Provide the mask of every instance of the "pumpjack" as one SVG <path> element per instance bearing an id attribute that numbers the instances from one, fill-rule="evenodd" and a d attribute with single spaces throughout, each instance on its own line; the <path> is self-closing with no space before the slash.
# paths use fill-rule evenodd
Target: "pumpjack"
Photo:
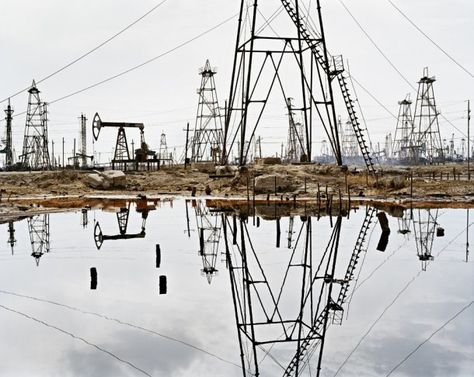
<path id="1" fill-rule="evenodd" d="M 148 162 L 148 168 L 150 167 L 150 163 L 155 163 L 159 165 L 159 159 L 156 158 L 156 152 L 150 150 L 144 136 L 144 123 L 112 122 L 103 122 L 97 112 L 94 116 L 92 124 L 92 129 L 94 140 L 97 141 L 102 128 L 106 127 L 118 129 L 114 155 L 112 162 L 112 169 L 119 168 L 126 170 L 129 165 L 132 165 L 138 171 L 138 163 Z M 125 128 L 129 128 L 138 129 L 140 132 L 140 145 L 142 147 L 135 150 L 135 158 L 132 160 L 130 153 L 126 135 Z M 149 155 L 153 158 L 148 158 Z"/>

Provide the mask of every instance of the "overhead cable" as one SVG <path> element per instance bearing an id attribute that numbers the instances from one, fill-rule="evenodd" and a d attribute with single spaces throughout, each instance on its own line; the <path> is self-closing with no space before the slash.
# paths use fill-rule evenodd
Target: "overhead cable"
<path id="1" fill-rule="evenodd" d="M 42 83 L 52 77 L 70 67 L 107 44 L 114 39 L 123 33 L 131 28 L 136 24 L 142 20 L 157 9 L 162 5 L 169 0 L 163 0 L 157 4 L 143 15 L 125 27 L 115 34 L 108 38 L 104 41 L 92 49 L 88 51 L 64 66 L 49 74 L 41 79 L 36 81 L 36 84 Z M 22 89 L 0 101 L 2 103 L 28 90 L 31 87 L 29 86 L 23 89 Z"/>
<path id="2" fill-rule="evenodd" d="M 399 13 L 418 31 L 427 39 L 438 49 L 454 63 L 472 78 L 474 78 L 474 74 L 472 73 L 459 62 L 444 49 L 424 32 L 417 24 L 413 21 L 398 7 L 390 0 L 388 0 L 388 1 L 394 9 L 396 9 L 398 13 Z"/>

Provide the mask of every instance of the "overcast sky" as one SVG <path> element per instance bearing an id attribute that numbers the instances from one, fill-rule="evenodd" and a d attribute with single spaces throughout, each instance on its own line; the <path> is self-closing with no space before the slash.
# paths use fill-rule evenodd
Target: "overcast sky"
<path id="1" fill-rule="evenodd" d="M 66 138 L 66 149 L 71 151 L 73 138 L 79 135 L 79 117 L 82 112 L 91 120 L 96 111 L 104 121 L 133 121 L 145 123 L 145 136 L 152 149 L 158 149 L 160 132 L 166 132 L 169 146 L 184 147 L 184 129 L 188 121 L 193 124 L 198 100 L 196 92 L 200 82 L 198 70 L 208 58 L 219 70 L 215 80 L 222 105 L 228 94 L 237 22 L 235 17 L 213 32 L 131 73 L 50 106 L 49 134 L 58 146 L 62 137 Z M 33 78 L 39 80 L 93 48 L 148 11 L 160 1 L 152 0 L 132 1 L 118 0 L 86 1 L 33 0 L 3 1 L 0 16 L 0 100 L 30 85 Z M 77 64 L 38 85 L 44 101 L 50 102 L 121 72 L 169 50 L 237 13 L 240 3 L 236 0 L 167 0 L 163 5 L 127 31 Z M 473 78 L 457 66 L 420 34 L 385 0 L 361 0 L 356 2 L 346 0 L 345 4 L 382 50 L 407 79 L 415 86 L 425 66 L 429 66 L 430 75 L 436 75 L 435 92 L 440 110 L 454 125 L 466 132 L 466 100 L 472 97 Z M 352 74 L 393 113 L 398 113 L 398 101 L 413 91 L 375 49 L 339 2 L 323 0 L 322 4 L 328 47 L 333 54 L 343 54 L 349 61 Z M 393 0 L 396 4 L 434 40 L 470 71 L 474 72 L 474 53 L 471 46 L 474 35 L 474 2 L 467 0 Z M 387 133 L 395 131 L 396 121 L 361 89 L 356 87 L 373 142 L 382 141 Z M 104 130 L 95 146 L 96 151 L 110 154 L 116 135 L 114 130 Z M 26 115 L 20 115 L 14 119 L 14 145 L 18 155 L 21 148 Z M 26 93 L 11 99 L 16 114 L 26 110 L 27 98 Z M 461 134 L 442 119 L 440 125 L 443 138 L 450 138 L 453 131 L 460 142 Z M 283 104 L 275 104 L 272 108 L 273 116 L 286 117 Z M 269 142 L 264 148 L 269 155 L 280 148 Z M 260 132 L 264 141 L 273 140 L 269 130 Z M 138 141 L 138 136 L 130 131 L 129 138 Z M 345 110 L 339 107 L 338 111 L 344 118 Z M 275 3 L 275 9 L 281 3 L 276 0 L 267 0 Z M 283 21 L 287 15 L 283 13 L 280 17 Z"/>

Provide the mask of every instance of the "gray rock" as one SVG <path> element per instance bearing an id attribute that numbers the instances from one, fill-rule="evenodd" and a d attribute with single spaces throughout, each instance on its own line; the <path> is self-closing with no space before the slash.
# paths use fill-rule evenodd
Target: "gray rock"
<path id="1" fill-rule="evenodd" d="M 290 192 L 295 190 L 295 185 L 291 181 L 289 177 L 281 175 L 263 175 L 255 178 L 255 193 L 258 194 L 275 193 L 275 177 L 276 179 L 276 191 L 280 193 L 286 192 Z"/>

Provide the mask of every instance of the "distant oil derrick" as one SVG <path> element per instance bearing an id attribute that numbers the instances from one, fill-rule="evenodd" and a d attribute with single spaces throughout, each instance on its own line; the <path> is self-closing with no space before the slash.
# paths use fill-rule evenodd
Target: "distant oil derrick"
<path id="1" fill-rule="evenodd" d="M 289 122 L 287 143 L 286 146 L 286 153 L 285 158 L 287 162 L 303 162 L 307 161 L 307 156 L 304 154 L 305 142 L 303 125 L 295 120 L 295 115 L 292 104 L 292 99 L 288 97 L 286 103 L 287 105 Z"/>
<path id="2" fill-rule="evenodd" d="M 415 158 L 418 148 L 416 144 L 415 131 L 412 112 L 411 109 L 412 102 L 410 99 L 410 95 L 408 94 L 405 99 L 399 102 L 399 110 L 394 140 L 392 148 L 393 157 L 405 162 L 413 162 Z"/>
<path id="3" fill-rule="evenodd" d="M 342 125 L 342 121 L 339 117 L 338 123 L 341 137 L 341 149 L 343 160 L 348 160 L 356 158 L 356 157 L 360 157 L 360 153 L 356 134 L 355 133 L 350 120 L 346 121 L 344 128 Z"/>
<path id="4" fill-rule="evenodd" d="M 444 156 L 440 133 L 438 117 L 439 113 L 436 106 L 433 84 L 436 81 L 434 77 L 428 77 L 428 68 L 424 67 L 423 76 L 418 83 L 419 85 L 413 120 L 414 126 L 413 140 L 411 142 L 416 148 L 416 153 L 415 158 L 417 162 L 422 162 L 430 164 L 437 163 L 444 161 Z"/>
<path id="5" fill-rule="evenodd" d="M 170 157 L 168 150 L 167 142 L 165 133 L 162 133 L 160 137 L 160 142 L 158 156 L 161 159 L 169 159 Z"/>
<path id="6" fill-rule="evenodd" d="M 216 73 L 216 69 L 211 67 L 209 60 L 206 60 L 205 66 L 200 69 L 201 81 L 201 85 L 197 92 L 199 97 L 194 134 L 191 144 L 191 162 L 212 162 L 217 163 L 221 158 L 223 143 L 222 118 L 220 113 L 216 88 L 214 77 Z"/>
<path id="7" fill-rule="evenodd" d="M 8 100 L 8 104 L 5 110 L 6 118 L 5 116 L 6 124 L 6 129 L 4 143 L 4 148 L 0 150 L 0 154 L 1 153 L 5 154 L 5 167 L 7 170 L 11 168 L 13 164 L 13 154 L 12 131 L 12 120 L 13 110 L 10 104 L 10 100 Z"/>
<path id="8" fill-rule="evenodd" d="M 32 86 L 28 91 L 29 95 L 23 145 L 22 153 L 20 159 L 23 168 L 35 170 L 48 169 L 51 167 L 48 145 L 48 131 L 47 104 L 40 99 L 39 91 L 34 80 Z"/>

